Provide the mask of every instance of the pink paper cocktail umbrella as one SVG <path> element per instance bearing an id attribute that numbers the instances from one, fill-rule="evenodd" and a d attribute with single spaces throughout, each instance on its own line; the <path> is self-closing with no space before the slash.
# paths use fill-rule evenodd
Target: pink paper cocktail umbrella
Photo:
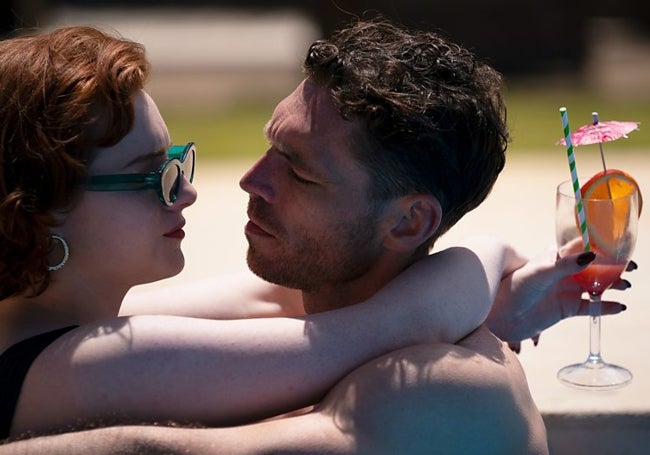
<path id="1" fill-rule="evenodd" d="M 598 112 L 592 112 L 592 123 L 583 126 L 579 128 L 571 134 L 571 141 L 574 146 L 578 146 L 596 144 L 600 145 L 599 146 L 603 168 L 606 171 L 606 167 L 602 143 L 616 140 L 622 138 L 627 138 L 627 134 L 637 129 L 640 123 L 631 121 L 610 121 L 600 122 Z M 564 137 L 556 143 L 559 145 L 566 145 L 566 139 Z"/>

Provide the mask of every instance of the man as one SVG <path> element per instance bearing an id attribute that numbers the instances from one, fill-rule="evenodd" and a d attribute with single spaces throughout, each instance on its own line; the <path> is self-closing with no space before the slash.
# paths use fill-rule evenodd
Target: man
<path id="1" fill-rule="evenodd" d="M 241 186 L 250 196 L 246 234 L 249 242 L 248 263 L 252 271 L 270 282 L 301 290 L 304 310 L 310 314 L 362 302 L 428 253 L 436 238 L 485 199 L 503 166 L 507 139 L 499 75 L 463 49 L 429 33 L 411 33 L 382 21 L 355 24 L 326 41 L 319 41 L 310 47 L 305 64 L 307 78 L 277 107 L 265 130 L 271 147 L 241 180 Z M 333 388 L 314 409 L 250 425 L 213 429 L 186 429 L 162 427 L 117 427 L 32 440 L 8 446 L 6 450 L 55 453 L 360 453 L 377 454 L 460 453 L 547 454 L 544 425 L 530 395 L 522 369 L 513 354 L 483 326 L 455 345 L 415 345 L 383 356 L 357 369 Z M 581 257 L 579 263 L 563 261 L 556 267 L 522 266 L 523 261 L 506 248 L 503 270 L 520 269 L 506 279 L 496 307 L 503 308 L 524 296 L 518 312 L 535 311 L 562 278 L 581 269 L 592 257 Z M 554 309 L 545 313 L 544 326 L 532 321 L 522 332 L 526 338 L 560 319 Z M 494 326 L 508 331 L 508 318 L 494 316 Z M 544 286 L 518 286 L 519 278 L 542 282 Z M 480 243 L 476 249 L 497 247 Z"/>
<path id="2" fill-rule="evenodd" d="M 335 35 L 331 41 L 320 41 L 310 47 L 305 63 L 306 79 L 277 107 L 265 130 L 271 148 L 239 182 L 250 195 L 246 234 L 249 242 L 248 263 L 251 270 L 268 281 L 302 290 L 304 309 L 309 313 L 333 309 L 331 302 L 349 306 L 364 300 L 416 261 L 427 255 L 434 240 L 484 200 L 504 165 L 507 136 L 499 75 L 466 51 L 432 34 L 407 32 L 384 22 L 360 23 Z M 473 453 L 480 449 L 492 453 L 545 453 L 545 431 L 516 360 L 483 328 L 455 346 L 418 346 L 392 353 L 357 370 L 333 390 L 318 410 L 339 424 L 324 450 L 337 450 L 341 445 L 362 453 Z M 501 421 L 504 427 L 493 428 L 494 421 Z M 465 431 L 479 437 L 467 439 Z"/>

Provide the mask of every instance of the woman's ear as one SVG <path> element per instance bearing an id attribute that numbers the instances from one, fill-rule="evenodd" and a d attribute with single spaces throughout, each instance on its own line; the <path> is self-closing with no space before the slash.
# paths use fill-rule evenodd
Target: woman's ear
<path id="1" fill-rule="evenodd" d="M 403 252 L 415 250 L 428 240 L 437 230 L 441 221 L 442 209 L 438 199 L 431 195 L 423 194 L 416 194 L 402 197 L 395 201 L 394 214 L 392 222 L 382 244 L 388 249 Z"/>

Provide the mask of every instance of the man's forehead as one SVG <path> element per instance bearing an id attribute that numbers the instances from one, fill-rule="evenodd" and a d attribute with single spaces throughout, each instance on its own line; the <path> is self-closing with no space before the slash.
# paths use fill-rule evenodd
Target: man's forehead
<path id="1" fill-rule="evenodd" d="M 357 127 L 355 122 L 344 119 L 339 113 L 334 101 L 329 92 L 306 79 L 288 96 L 278 104 L 271 119 L 267 125 L 267 133 L 273 134 L 277 122 L 285 123 L 290 121 L 292 129 L 297 133 L 316 134 L 328 136 L 334 139 L 338 137 L 343 139 L 344 135 Z"/>
<path id="2" fill-rule="evenodd" d="M 329 92 L 306 79 L 287 97 L 279 103 L 272 117 L 265 127 L 265 133 L 270 142 L 284 152 L 299 156 L 307 162 L 314 163 L 321 171 L 326 169 L 330 180 L 338 181 L 342 169 L 349 169 L 360 167 L 353 151 L 359 145 L 360 127 L 356 120 L 345 120 L 339 113 L 335 103 Z M 365 180 L 358 175 L 359 180 Z"/>

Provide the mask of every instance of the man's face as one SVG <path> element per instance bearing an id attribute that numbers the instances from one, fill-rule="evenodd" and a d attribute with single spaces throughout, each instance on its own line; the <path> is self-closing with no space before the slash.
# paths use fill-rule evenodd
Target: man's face
<path id="1" fill-rule="evenodd" d="M 328 93 L 307 80 L 277 106 L 265 130 L 270 146 L 266 153 L 241 179 L 240 186 L 250 195 L 248 210 L 249 221 L 245 230 L 249 245 L 247 260 L 251 270 L 268 281 L 309 292 L 332 289 L 362 277 L 373 265 L 383 251 L 378 233 L 380 216 L 371 207 L 367 198 L 369 175 L 353 158 L 353 137 L 359 134 L 357 122 L 344 120 L 338 113 Z"/>

